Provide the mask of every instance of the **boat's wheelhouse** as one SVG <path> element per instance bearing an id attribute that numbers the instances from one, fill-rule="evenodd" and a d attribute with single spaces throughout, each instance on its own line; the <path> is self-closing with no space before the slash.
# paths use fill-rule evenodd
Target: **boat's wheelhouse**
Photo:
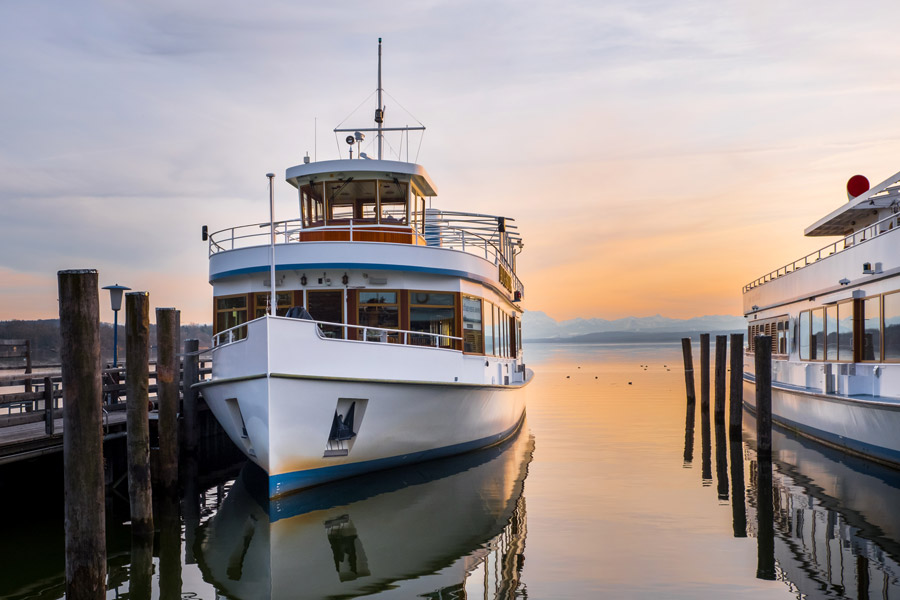
<path id="1" fill-rule="evenodd" d="M 288 170 L 286 180 L 297 189 L 300 218 L 275 222 L 276 316 L 303 316 L 318 322 L 321 333 L 327 338 L 439 348 L 514 360 L 521 355 L 521 301 L 524 289 L 515 272 L 515 258 L 523 245 L 511 219 L 489 215 L 443 211 L 428 207 L 437 190 L 423 167 L 409 163 L 373 160 L 343 160 L 299 165 Z M 210 236 L 211 282 L 214 286 L 216 342 L 242 338 L 246 333 L 245 323 L 271 313 L 269 223 L 219 231 Z"/>

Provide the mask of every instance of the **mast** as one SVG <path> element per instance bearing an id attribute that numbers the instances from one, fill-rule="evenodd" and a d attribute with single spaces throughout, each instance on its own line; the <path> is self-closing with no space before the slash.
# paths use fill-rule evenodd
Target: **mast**
<path id="1" fill-rule="evenodd" d="M 274 213 L 274 191 L 273 184 L 275 173 L 269 173 L 265 176 L 269 179 L 270 222 L 270 234 L 271 232 L 270 242 L 270 310 L 269 314 L 273 316 L 277 315 L 277 299 L 276 288 L 275 265 L 275 238 Z"/>
<path id="2" fill-rule="evenodd" d="M 380 161 L 383 157 L 383 132 L 384 110 L 382 102 L 382 86 L 381 67 L 382 45 L 382 38 L 378 38 L 378 73 L 377 96 L 377 104 L 375 115 L 375 121 L 377 124 L 377 136 L 378 158 Z"/>

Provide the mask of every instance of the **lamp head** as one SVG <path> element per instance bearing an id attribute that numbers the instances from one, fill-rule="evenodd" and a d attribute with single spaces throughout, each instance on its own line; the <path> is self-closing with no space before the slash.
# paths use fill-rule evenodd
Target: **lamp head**
<path id="1" fill-rule="evenodd" d="M 121 309 L 123 295 L 124 291 L 132 289 L 128 287 L 116 284 L 114 285 L 106 286 L 101 289 L 106 289 L 110 291 L 111 309 L 115 312 Z"/>

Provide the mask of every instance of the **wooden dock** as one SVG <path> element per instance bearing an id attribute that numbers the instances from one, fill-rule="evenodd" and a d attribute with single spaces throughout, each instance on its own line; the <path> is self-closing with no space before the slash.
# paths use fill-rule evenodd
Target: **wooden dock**
<path id="1" fill-rule="evenodd" d="M 41 456 L 45 454 L 62 451 L 63 445 L 63 417 L 56 417 L 54 421 L 54 434 L 46 435 L 45 423 L 41 421 L 8 426 L 0 428 L 0 465 Z M 118 410 L 104 415 L 104 441 L 121 437 L 125 435 L 125 427 L 126 415 L 124 410 Z"/>
<path id="2" fill-rule="evenodd" d="M 7 414 L 0 414 L 0 465 L 29 459 L 63 450 L 62 388 L 60 365 L 31 366 L 29 359 L 28 373 L 0 373 L 0 410 Z M 103 368 L 103 411 L 104 441 L 124 437 L 126 432 L 126 399 L 125 366 Z M 156 402 L 156 363 L 150 362 L 149 391 L 152 403 Z M 199 375 L 201 379 L 212 373 L 208 361 L 199 361 Z M 3 393 L 4 389 L 10 387 L 23 391 Z M 151 422 L 157 418 L 156 410 L 150 413 Z M 22 341 L 13 341 L 21 345 Z M 12 341 L 0 340 L 7 343 Z"/>

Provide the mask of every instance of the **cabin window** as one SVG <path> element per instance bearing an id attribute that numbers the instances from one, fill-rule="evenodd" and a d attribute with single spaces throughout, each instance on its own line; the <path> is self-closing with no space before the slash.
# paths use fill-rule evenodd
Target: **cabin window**
<path id="1" fill-rule="evenodd" d="M 500 313 L 500 319 L 503 333 L 502 338 L 502 353 L 504 357 L 509 357 L 511 353 L 510 335 L 509 326 L 509 316 L 506 312 L 501 310 Z"/>
<path id="2" fill-rule="evenodd" d="M 343 310 L 343 290 L 308 290 L 306 294 L 307 298 L 307 310 L 315 321 L 320 321 L 328 323 L 344 323 Z M 344 328 L 338 325 L 330 325 L 320 324 L 319 327 L 325 336 L 331 338 L 344 338 Z"/>
<path id="3" fill-rule="evenodd" d="M 410 291 L 409 295 L 410 305 L 410 330 L 444 336 L 453 336 L 455 332 L 455 303 L 456 293 L 445 293 Z M 432 335 L 419 335 L 411 334 L 409 343 L 414 345 L 431 346 L 446 348 L 452 348 L 454 340 L 447 337 L 436 337 Z"/>
<path id="4" fill-rule="evenodd" d="M 267 292 L 254 293 L 255 318 L 259 318 L 268 314 L 269 307 L 271 298 L 271 294 Z M 285 316 L 293 304 L 293 292 L 289 291 L 283 292 L 276 292 L 277 298 L 277 316 Z"/>
<path id="5" fill-rule="evenodd" d="M 484 353 L 484 338 L 482 330 L 482 299 L 463 295 L 462 301 L 463 337 L 463 346 L 464 352 L 473 353 Z"/>
<path id="6" fill-rule="evenodd" d="M 484 325 L 485 351 L 485 355 L 493 355 L 495 352 L 494 317 L 494 307 L 490 302 L 485 302 L 484 311 L 485 322 Z"/>
<path id="7" fill-rule="evenodd" d="M 876 296 L 871 298 L 864 299 L 861 305 L 863 313 L 861 319 L 863 324 L 862 341 L 862 354 L 861 359 L 864 361 L 877 361 L 881 360 L 881 313 L 880 308 L 881 298 Z"/>
<path id="8" fill-rule="evenodd" d="M 824 359 L 825 342 L 824 319 L 824 308 L 819 308 L 811 311 L 811 337 L 810 360 L 820 361 Z"/>
<path id="9" fill-rule="evenodd" d="M 520 317 L 515 319 L 516 325 L 516 341 L 517 349 L 520 353 L 523 349 L 522 345 L 523 343 L 522 336 L 522 326 Z"/>
<path id="10" fill-rule="evenodd" d="M 216 298 L 216 332 L 218 333 L 247 322 L 247 294 L 229 296 Z M 238 339 L 245 337 L 246 333 L 245 327 L 235 331 L 235 338 Z"/>
<path id="11" fill-rule="evenodd" d="M 837 305 L 838 315 L 838 328 L 837 332 L 838 336 L 838 360 L 850 362 L 854 361 L 853 334 L 853 326 L 854 314 L 853 307 L 854 303 L 851 301 L 841 303 Z"/>
<path id="12" fill-rule="evenodd" d="M 801 360 L 810 360 L 810 311 L 804 311 L 800 313 L 799 324 L 799 350 Z"/>
<path id="13" fill-rule="evenodd" d="M 900 361 L 900 293 L 892 293 L 883 295 L 884 353 L 884 360 L 889 361 Z"/>
<path id="14" fill-rule="evenodd" d="M 825 341 L 826 345 L 825 360 L 832 361 L 836 361 L 838 356 L 838 329 L 837 325 L 838 317 L 838 309 L 837 305 L 830 305 L 825 308 Z"/>
<path id="15" fill-rule="evenodd" d="M 360 291 L 358 297 L 358 324 L 365 327 L 374 328 L 366 330 L 366 341 L 372 341 L 399 342 L 399 333 L 387 331 L 399 329 L 399 312 L 398 291 Z"/>

